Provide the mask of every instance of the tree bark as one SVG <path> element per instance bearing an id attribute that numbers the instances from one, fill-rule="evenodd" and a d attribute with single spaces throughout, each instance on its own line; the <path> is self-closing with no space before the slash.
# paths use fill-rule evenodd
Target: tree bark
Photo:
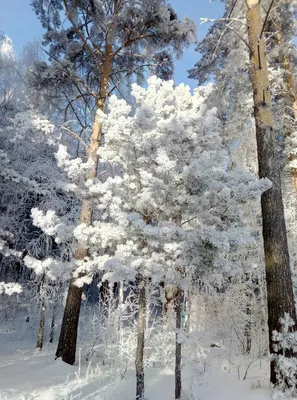
<path id="1" fill-rule="evenodd" d="M 146 317 L 145 319 L 146 313 L 146 282 L 145 278 L 141 275 L 139 285 L 139 300 L 138 315 L 137 338 L 137 345 L 135 362 L 136 376 L 136 400 L 144 400 L 144 368 L 143 363 L 144 351 L 145 335 Z"/>
<path id="2" fill-rule="evenodd" d="M 245 343 L 245 347 L 242 351 L 246 354 L 248 354 L 251 352 L 252 340 L 252 308 L 253 290 L 253 286 L 251 276 L 248 274 L 245 275 L 244 283 L 248 283 L 245 290 L 246 290 L 246 296 L 245 294 L 246 302 L 246 309 L 245 307 L 246 319 L 244 333 L 245 339 L 246 339 Z"/>
<path id="3" fill-rule="evenodd" d="M 77 336 L 77 332 L 81 300 L 82 293 L 83 289 L 82 287 L 77 287 L 74 283 L 75 280 L 72 278 L 70 282 L 68 293 L 65 306 L 59 339 L 58 345 L 56 353 L 56 358 L 62 357 L 63 361 L 71 365 L 75 363 L 76 346 Z"/>
<path id="4" fill-rule="evenodd" d="M 181 373 L 182 351 L 182 346 L 180 341 L 180 337 L 182 326 L 182 306 L 183 292 L 179 286 L 176 288 L 175 299 L 176 322 L 176 341 L 175 364 L 175 399 L 177 400 L 181 399 L 181 392 L 182 388 Z"/>
<path id="5" fill-rule="evenodd" d="M 80 288 L 75 285 L 75 279 L 71 278 L 70 282 L 68 292 L 62 323 L 58 346 L 56 353 L 56 358 L 62 357 L 63 361 L 71 365 L 75 364 L 76 344 L 81 300 L 83 288 Z M 102 75 L 100 85 L 100 91 L 97 104 L 97 109 L 104 112 L 108 95 L 108 88 L 113 58 L 112 48 L 111 44 L 106 43 L 105 56 L 102 66 Z M 92 132 L 88 154 L 88 160 L 92 160 L 93 164 L 92 169 L 86 177 L 86 179 L 91 179 L 96 178 L 99 160 L 98 151 L 100 144 L 102 123 L 99 114 L 96 113 L 94 122 Z M 80 219 L 81 224 L 91 225 L 93 213 L 93 205 L 91 200 L 83 200 L 81 208 Z M 88 256 L 88 248 L 79 248 L 75 255 L 75 260 L 82 260 Z"/>
<path id="6" fill-rule="evenodd" d="M 38 333 L 37 338 L 37 346 L 36 344 L 37 349 L 41 350 L 43 346 L 44 329 L 45 321 L 45 296 L 44 289 L 45 277 L 45 273 L 43 273 L 40 282 L 38 286 L 38 290 L 40 297 L 41 303 L 40 316 L 40 320 Z M 46 240 L 46 256 L 48 253 L 48 243 Z"/>
<path id="7" fill-rule="evenodd" d="M 281 188 L 280 167 L 278 159 L 278 152 L 274 129 L 274 122 L 271 107 L 271 98 L 269 88 L 268 70 L 265 50 L 265 43 L 262 36 L 262 23 L 259 0 L 246 0 L 247 12 L 248 38 L 249 42 L 255 118 L 259 173 L 260 178 L 269 178 L 274 186 L 262 194 L 261 198 L 262 220 L 266 275 L 268 315 L 269 346 L 271 355 L 275 354 L 271 333 L 275 330 L 279 331 L 281 327 L 279 320 L 287 312 L 296 323 L 296 316 L 290 267 Z M 277 383 L 275 365 L 274 361 L 271 361 L 270 370 L 270 379 L 273 384 Z"/>
<path id="8" fill-rule="evenodd" d="M 54 336 L 54 332 L 56 324 L 56 312 L 57 302 L 54 303 L 52 318 L 51 323 L 51 324 L 49 340 L 50 343 L 53 343 Z"/>
<path id="9" fill-rule="evenodd" d="M 44 333 L 45 319 L 45 311 L 46 309 L 45 304 L 45 300 L 43 296 L 41 307 L 40 316 L 40 321 L 38 334 L 37 341 L 37 349 L 42 350 L 43 344 Z"/>

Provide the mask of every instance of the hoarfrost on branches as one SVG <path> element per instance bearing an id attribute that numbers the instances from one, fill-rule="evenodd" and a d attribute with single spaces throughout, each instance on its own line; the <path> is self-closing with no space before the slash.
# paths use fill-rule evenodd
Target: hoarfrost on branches
<path id="1" fill-rule="evenodd" d="M 8 283 L 0 282 L 0 294 L 4 294 L 3 293 L 9 296 L 16 293 L 20 293 L 22 292 L 22 288 L 20 284 L 16 283 Z"/>
<path id="2" fill-rule="evenodd" d="M 66 242 L 72 243 L 72 253 L 82 246 L 89 249 L 88 257 L 75 263 L 74 272 L 77 284 L 90 283 L 92 275 L 99 271 L 104 272 L 104 279 L 111 281 L 122 279 L 132 279 L 140 272 L 158 282 L 165 276 L 180 276 L 180 271 L 191 274 L 202 275 L 205 270 L 234 275 L 243 269 L 239 249 L 254 241 L 245 221 L 242 205 L 251 200 L 258 199 L 262 192 L 270 187 L 270 181 L 257 179 L 252 174 L 236 169 L 228 171 L 228 154 L 222 140 L 222 125 L 217 115 L 217 109 L 208 105 L 213 89 L 213 84 L 196 89 L 192 95 L 189 88 L 183 84 L 175 87 L 173 81 L 164 81 L 154 76 L 149 79 L 147 89 L 134 84 L 132 92 L 136 102 L 134 108 L 115 96 L 111 96 L 107 113 L 103 121 L 104 144 L 99 151 L 101 165 L 109 165 L 114 173 L 102 179 L 83 179 L 90 165 L 77 158 L 72 160 L 65 147 L 60 147 L 56 156 L 60 165 L 67 173 L 78 193 L 92 200 L 95 210 L 92 226 L 81 223 L 74 227 L 73 222 L 59 217 L 52 211 L 31 210 L 34 224 L 53 237 L 57 243 Z"/>
<path id="3" fill-rule="evenodd" d="M 288 356 L 288 351 L 292 351 L 295 355 L 297 352 L 297 332 L 292 329 L 295 324 L 290 315 L 286 313 L 283 318 L 280 319 L 281 330 L 273 332 L 274 351 L 279 354 L 274 354 L 273 357 L 276 365 L 277 377 L 278 383 L 276 387 L 273 399 L 291 398 L 295 390 L 295 386 L 297 370 L 297 360 L 296 356 Z"/>

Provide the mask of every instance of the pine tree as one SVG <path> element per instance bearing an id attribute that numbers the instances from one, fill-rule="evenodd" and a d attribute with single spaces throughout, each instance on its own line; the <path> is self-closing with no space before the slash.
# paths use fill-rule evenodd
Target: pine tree
<path id="1" fill-rule="evenodd" d="M 51 46 L 49 54 L 58 65 L 58 71 L 66 76 L 68 81 L 78 89 L 78 95 L 67 104 L 71 107 L 75 99 L 82 99 L 91 104 L 94 114 L 89 143 L 85 145 L 87 149 L 87 159 L 93 166 L 84 179 L 89 180 L 96 178 L 97 174 L 99 159 L 98 151 L 101 139 L 102 113 L 104 113 L 110 92 L 118 86 L 120 80 L 137 73 L 143 74 L 143 65 L 152 64 L 157 56 L 160 67 L 170 58 L 170 50 L 180 55 L 183 46 L 188 44 L 193 40 L 194 30 L 194 25 L 188 18 L 183 22 L 179 21 L 174 11 L 166 2 L 158 0 L 137 2 L 120 0 L 95 2 L 89 1 L 59 0 L 50 3 L 46 0 L 33 0 L 33 6 L 47 32 L 45 36 L 45 42 Z M 82 288 L 77 286 L 71 278 L 64 314 L 56 356 L 61 358 L 69 364 L 74 364 Z M 93 202 L 83 198 L 80 215 L 80 224 L 92 225 L 93 215 Z M 88 247 L 76 249 L 75 260 L 82 260 L 89 255 Z M 61 15 L 62 11 L 70 24 L 70 28 L 64 29 L 61 24 Z M 84 73 L 78 76 L 80 68 Z M 113 82 L 114 88 L 110 87 Z"/>

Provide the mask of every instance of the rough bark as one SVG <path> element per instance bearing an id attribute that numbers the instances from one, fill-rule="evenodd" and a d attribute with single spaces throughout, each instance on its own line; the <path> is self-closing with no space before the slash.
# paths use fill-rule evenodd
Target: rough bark
<path id="1" fill-rule="evenodd" d="M 139 301 L 138 314 L 137 337 L 137 345 L 135 362 L 136 376 L 136 400 L 144 400 L 144 367 L 143 363 L 144 351 L 145 335 L 146 317 L 145 319 L 146 313 L 146 282 L 145 278 L 141 276 L 139 284 Z"/>
<path id="2" fill-rule="evenodd" d="M 181 392 L 182 388 L 181 373 L 182 351 L 182 346 L 180 340 L 180 335 L 182 327 L 182 303 L 183 293 L 180 287 L 176 287 L 175 300 L 176 322 L 176 339 L 175 362 L 175 400 L 181 399 Z"/>
<path id="3" fill-rule="evenodd" d="M 71 279 L 65 306 L 64 311 L 60 334 L 59 341 L 56 353 L 56 358 L 62 357 L 63 361 L 71 365 L 75 363 L 76 344 L 77 338 L 77 331 L 79 316 L 81 302 L 81 298 L 83 289 L 82 287 L 77 287 L 74 283 L 74 279 Z"/>
<path id="4" fill-rule="evenodd" d="M 287 312 L 296 323 L 296 316 L 291 275 L 282 197 L 280 171 L 277 146 L 274 130 L 274 122 L 271 107 L 271 95 L 270 97 L 267 63 L 265 51 L 265 43 L 262 36 L 262 23 L 259 0 L 246 0 L 247 6 L 247 15 L 248 35 L 250 50 L 251 71 L 253 90 L 257 145 L 259 172 L 259 178 L 269 178 L 273 184 L 272 188 L 266 191 L 261 197 L 262 223 L 264 246 L 267 291 L 269 343 L 270 353 L 274 355 L 272 332 L 281 328 L 279 320 Z M 272 383 L 276 383 L 275 363 L 271 360 L 270 371 L 270 379 Z"/>
<path id="5" fill-rule="evenodd" d="M 75 284 L 75 279 L 71 279 L 70 282 L 68 292 L 62 323 L 58 346 L 56 353 L 56 358 L 62 357 L 63 361 L 71 365 L 75 363 L 76 346 L 78 325 L 79 319 L 81 300 L 83 288 L 78 288 Z M 97 104 L 97 109 L 104 112 L 108 93 L 108 87 L 113 58 L 112 48 L 111 44 L 107 44 L 105 50 L 105 57 L 102 66 L 102 75 L 100 85 L 100 91 Z M 99 157 L 97 153 L 100 145 L 102 123 L 99 114 L 96 113 L 94 121 L 88 154 L 88 160 L 93 161 L 93 166 L 86 179 L 91 179 L 97 176 Z M 91 200 L 83 200 L 80 215 L 80 222 L 91 226 L 93 213 L 93 205 Z M 88 248 L 79 248 L 75 255 L 75 260 L 81 260 L 88 256 Z"/>

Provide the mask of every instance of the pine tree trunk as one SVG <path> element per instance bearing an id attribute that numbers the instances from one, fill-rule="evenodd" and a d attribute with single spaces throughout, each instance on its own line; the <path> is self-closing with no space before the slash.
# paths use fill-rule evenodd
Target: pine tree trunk
<path id="1" fill-rule="evenodd" d="M 56 323 L 56 312 L 57 302 L 54 303 L 52 318 L 51 323 L 51 324 L 49 340 L 50 343 L 53 343 L 54 336 L 54 332 Z"/>
<path id="2" fill-rule="evenodd" d="M 259 171 L 259 178 L 269 178 L 273 184 L 272 188 L 263 193 L 261 199 L 262 221 L 266 274 L 268 314 L 269 345 L 271 354 L 275 353 L 273 346 L 272 333 L 275 330 L 279 331 L 281 327 L 279 320 L 287 312 L 296 323 L 296 316 L 290 267 L 281 186 L 280 169 L 277 146 L 274 130 L 274 123 L 271 108 L 271 98 L 269 88 L 268 70 L 265 50 L 265 42 L 261 36 L 262 28 L 262 23 L 259 0 L 246 0 L 247 8 L 247 15 L 248 35 L 250 50 L 251 71 L 253 90 L 256 131 Z M 277 382 L 274 362 L 271 360 L 270 373 L 270 378 L 273 385 Z"/>
<path id="3" fill-rule="evenodd" d="M 252 280 L 248 273 L 246 276 L 245 282 L 248 282 L 246 297 L 246 320 L 245 324 L 244 335 L 246 339 L 244 351 L 244 353 L 250 354 L 252 343 L 252 307 L 253 293 L 253 289 Z"/>
<path id="4" fill-rule="evenodd" d="M 82 287 L 78 287 L 74 285 L 74 279 L 71 279 L 65 306 L 64 311 L 60 334 L 59 341 L 56 353 L 56 358 L 62 357 L 63 361 L 71 365 L 75 363 L 76 344 L 77 338 L 77 332 L 81 300 L 83 289 Z"/>
<path id="5" fill-rule="evenodd" d="M 248 303 L 246 307 L 246 313 L 247 319 L 245 325 L 244 335 L 246 339 L 246 345 L 244 351 L 247 354 L 251 353 L 252 339 L 251 313 L 251 309 L 252 303 L 251 305 L 252 299 L 252 294 L 249 294 L 248 297 Z"/>
<path id="6" fill-rule="evenodd" d="M 182 388 L 181 373 L 182 351 L 182 346 L 180 341 L 180 337 L 182 326 L 182 305 L 183 293 L 180 287 L 176 288 L 175 300 L 176 322 L 176 340 L 175 363 L 175 400 L 181 399 L 181 392 Z"/>
<path id="7" fill-rule="evenodd" d="M 41 302 L 40 316 L 40 320 L 38 333 L 37 338 L 37 346 L 36 344 L 37 349 L 41 350 L 43 346 L 44 329 L 45 323 L 45 296 L 44 289 L 45 277 L 45 273 L 43 273 L 40 282 L 38 286 L 38 290 Z M 48 243 L 46 240 L 46 256 L 48 253 Z"/>
<path id="8" fill-rule="evenodd" d="M 146 308 L 146 282 L 145 278 L 141 276 L 139 283 L 139 300 L 138 315 L 137 338 L 137 345 L 135 362 L 136 376 L 136 400 L 144 400 L 144 369 L 143 362 L 144 352 L 145 332 L 146 320 L 145 322 Z"/>
<path id="9" fill-rule="evenodd" d="M 40 321 L 38 334 L 37 341 L 37 349 L 42 350 L 43 344 L 44 333 L 45 319 L 45 312 L 46 308 L 45 305 L 45 301 L 43 297 L 42 301 L 40 315 Z"/>
<path id="10" fill-rule="evenodd" d="M 78 326 L 82 293 L 83 289 L 75 286 L 75 279 L 71 279 L 70 282 L 68 292 L 62 323 L 58 346 L 56 353 L 56 358 L 61 357 L 63 361 L 71 365 L 75 363 L 76 346 Z M 96 113 L 94 122 L 92 132 L 88 154 L 88 159 L 94 163 L 92 169 L 86 178 L 89 179 L 96 178 L 99 160 L 98 152 L 101 136 L 101 122 L 99 114 Z M 106 44 L 106 56 L 102 65 L 102 75 L 100 85 L 100 91 L 97 106 L 98 110 L 104 111 L 108 94 L 108 87 L 111 70 L 112 60 L 112 45 Z M 81 208 L 80 219 L 81 224 L 91 225 L 93 213 L 93 205 L 91 200 L 83 200 Z M 75 255 L 76 260 L 81 260 L 88 256 L 88 248 L 80 248 Z"/>

